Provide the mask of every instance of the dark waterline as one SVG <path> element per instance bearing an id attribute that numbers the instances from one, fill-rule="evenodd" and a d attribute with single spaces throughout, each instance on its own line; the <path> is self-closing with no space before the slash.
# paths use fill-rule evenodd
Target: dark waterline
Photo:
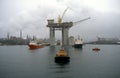
<path id="1" fill-rule="evenodd" d="M 54 58 L 57 51 L 58 52 L 60 48 L 60 46 L 52 47 L 47 46 L 47 47 L 35 50 L 30 50 L 29 51 L 28 46 L 0 46 L 0 78 L 120 78 L 120 45 L 85 45 L 84 44 L 83 49 L 75 49 L 71 47 L 67 47 L 67 51 L 69 52 L 70 59 L 70 63 L 63 65 L 57 64 L 54 62 Z M 92 48 L 96 48 L 94 47 L 99 47 L 101 50 L 97 52 L 93 51 L 92 52 Z"/>

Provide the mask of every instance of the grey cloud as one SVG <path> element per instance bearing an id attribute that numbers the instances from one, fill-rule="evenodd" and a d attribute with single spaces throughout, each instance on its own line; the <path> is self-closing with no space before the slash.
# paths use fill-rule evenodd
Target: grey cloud
<path id="1" fill-rule="evenodd" d="M 80 4 L 79 2 L 81 1 L 71 1 L 71 0 L 66 3 L 67 8 L 68 6 L 69 8 L 69 9 L 66 13 L 63 19 L 63 21 L 74 21 L 72 22 L 78 21 L 85 18 L 90 16 L 92 18 L 88 20 L 80 23 L 77 25 L 72 27 L 69 32 L 70 32 L 69 35 L 72 35 L 76 37 L 79 35 L 85 40 L 91 40 L 96 39 L 97 36 L 114 37 L 120 37 L 119 32 L 120 34 L 120 24 L 119 19 L 120 21 L 120 14 L 118 10 L 117 12 L 119 13 L 113 12 L 103 13 L 96 11 L 93 9 L 89 7 L 86 7 L 82 5 L 82 1 Z M 47 23 L 47 19 L 55 19 L 56 23 L 57 22 L 57 18 L 60 12 L 61 15 L 62 13 L 61 9 L 60 9 L 56 6 L 43 6 L 39 5 L 37 9 L 33 10 L 21 10 L 19 7 L 19 13 L 17 14 L 13 13 L 16 12 L 14 10 L 12 15 L 10 13 L 10 16 L 14 16 L 10 19 L 12 20 L 2 22 L 0 25 L 1 30 L 0 33 L 4 33 L 5 36 L 7 32 L 14 34 L 14 32 L 18 32 L 16 34 L 20 34 L 18 33 L 19 30 L 23 30 L 24 36 L 29 35 L 35 35 L 40 38 L 43 37 L 49 37 L 49 28 L 46 27 Z M 56 32 L 56 36 L 57 38 L 61 38 L 60 35 L 61 35 L 60 32 Z M 114 8 L 118 9 L 119 5 L 116 6 Z M 120 4 L 115 2 L 114 4 L 118 4 Z M 4 18 L 1 15 L 0 16 L 0 17 Z M 63 2 L 60 0 L 58 0 L 59 3 L 59 1 Z M 6 15 L 5 13 L 4 17 Z M 2 19 L 1 19 L 2 21 L 4 20 Z M 1 37 L 2 35 L 2 34 L 0 35 Z M 5 17 L 8 18 L 10 17 Z M 63 10 L 64 12 L 64 9 Z M 13 15 L 14 14 L 16 15 Z"/>

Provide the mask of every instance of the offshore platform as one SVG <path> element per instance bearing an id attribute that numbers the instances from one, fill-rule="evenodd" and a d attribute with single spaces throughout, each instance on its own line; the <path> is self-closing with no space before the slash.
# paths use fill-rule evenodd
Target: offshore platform
<path id="1" fill-rule="evenodd" d="M 54 23 L 54 20 L 48 20 L 48 25 L 46 26 L 50 28 L 50 45 L 55 45 L 55 30 L 61 30 L 62 32 L 62 45 L 69 45 L 69 39 L 68 41 L 69 34 L 69 30 L 73 25 L 73 23 L 71 22 L 58 23 Z"/>
<path id="2" fill-rule="evenodd" d="M 50 30 L 50 45 L 53 46 L 55 45 L 55 30 L 61 30 L 62 32 L 62 45 L 64 46 L 68 46 L 69 44 L 69 38 L 68 40 L 69 36 L 69 29 L 74 25 L 72 24 L 77 23 L 90 19 L 90 17 L 86 18 L 76 22 L 62 22 L 63 17 L 66 12 L 68 9 L 69 8 L 66 8 L 63 13 L 61 18 L 59 15 L 58 19 L 58 23 L 56 23 L 55 24 L 54 19 L 51 19 L 47 20 L 48 22 L 47 28 L 48 26 Z"/>

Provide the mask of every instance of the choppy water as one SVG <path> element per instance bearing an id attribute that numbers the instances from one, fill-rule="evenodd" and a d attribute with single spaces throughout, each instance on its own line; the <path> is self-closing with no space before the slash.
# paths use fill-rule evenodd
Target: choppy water
<path id="1" fill-rule="evenodd" d="M 0 78 L 120 78 L 120 45 L 85 45 L 84 44 L 83 49 L 75 49 L 71 47 L 67 47 L 67 51 L 68 51 L 71 58 L 69 64 L 63 65 L 56 64 L 54 61 L 54 59 L 56 52 L 58 52 L 60 48 L 60 46 L 52 47 L 48 47 L 50 46 L 41 49 L 33 50 L 29 50 L 27 46 L 0 46 Z M 97 52 L 91 51 L 93 50 L 91 49 L 95 47 L 99 47 L 101 50 L 98 52 Z"/>

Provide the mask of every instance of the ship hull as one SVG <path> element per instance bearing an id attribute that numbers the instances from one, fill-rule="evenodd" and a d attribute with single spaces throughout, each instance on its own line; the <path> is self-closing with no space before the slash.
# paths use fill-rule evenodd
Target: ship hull
<path id="1" fill-rule="evenodd" d="M 43 46 L 39 45 L 28 45 L 29 47 L 29 49 L 34 49 L 43 48 Z"/>
<path id="2" fill-rule="evenodd" d="M 77 48 L 82 48 L 83 44 L 74 44 L 74 46 L 72 47 Z"/>
<path id="3" fill-rule="evenodd" d="M 70 61 L 70 57 L 64 56 L 56 56 L 55 58 L 55 62 L 58 63 L 68 63 Z"/>
<path id="4" fill-rule="evenodd" d="M 61 50 L 56 54 L 55 58 L 55 62 L 58 63 L 63 63 L 61 64 L 68 63 L 70 61 L 70 57 L 69 57 L 67 52 L 63 49 L 59 49 Z"/>

